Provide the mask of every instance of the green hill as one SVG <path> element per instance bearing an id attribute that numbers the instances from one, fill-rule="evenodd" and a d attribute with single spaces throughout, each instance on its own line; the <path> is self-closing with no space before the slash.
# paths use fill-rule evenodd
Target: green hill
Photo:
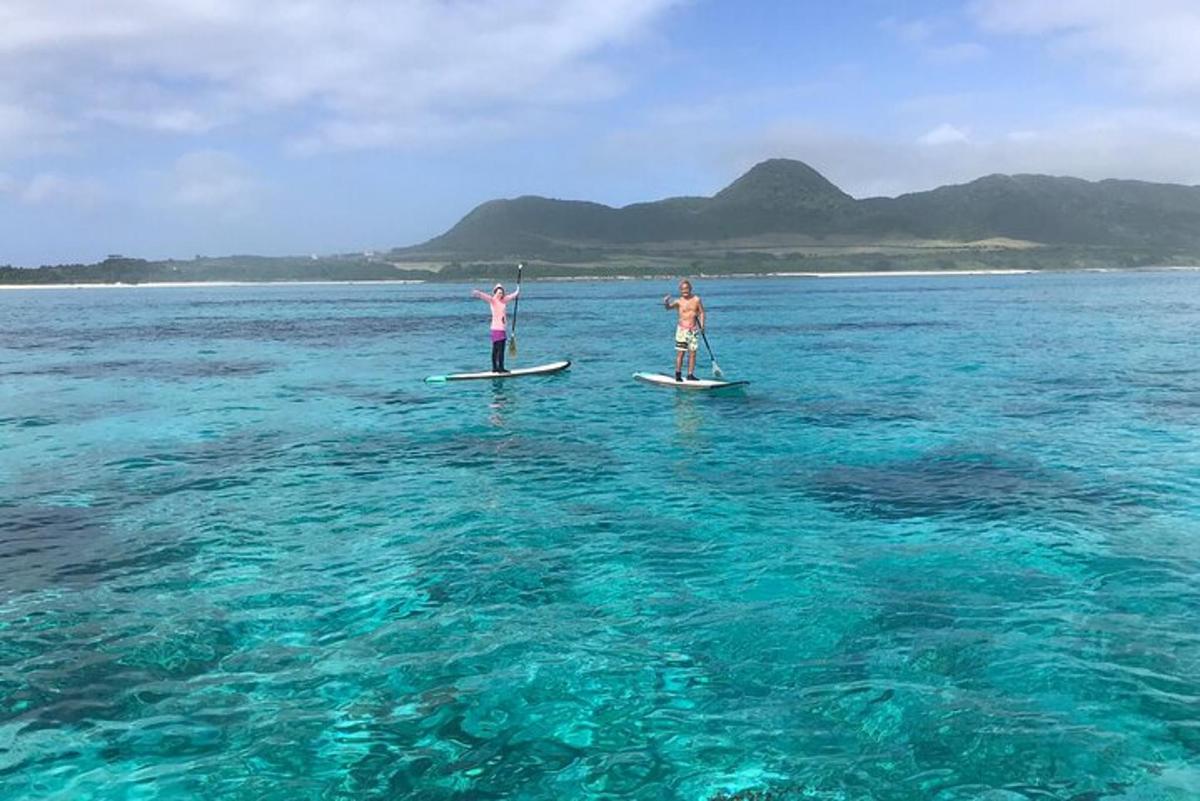
<path id="1" fill-rule="evenodd" d="M 443 234 L 420 245 L 379 253 L 274 258 L 247 256 L 158 261 L 113 257 L 94 265 L 63 265 L 33 269 L 0 267 L 0 284 L 57 283 L 139 283 L 162 281 L 452 280 L 511 275 L 514 262 L 526 262 L 528 276 L 628 275 L 984 269 L 1058 269 L 1200 264 L 1200 187 L 1117 180 L 1092 181 L 1041 175 L 990 175 L 968 183 L 893 197 L 854 199 L 802 161 L 773 159 L 761 162 L 712 197 L 678 197 L 615 208 L 592 202 L 526 196 L 482 203 Z"/>
<path id="2" fill-rule="evenodd" d="M 400 259 L 416 257 L 568 260 L 626 251 L 631 255 L 669 250 L 677 255 L 708 253 L 721 242 L 738 251 L 768 250 L 774 255 L 804 252 L 806 243 L 823 242 L 847 248 L 935 242 L 942 251 L 947 244 L 1019 239 L 1024 251 L 1031 245 L 1093 249 L 1131 249 L 1133 259 L 1143 262 L 1148 250 L 1167 258 L 1200 258 L 1200 187 L 1111 180 L 1092 182 L 1074 178 L 1037 175 L 992 175 L 967 183 L 888 198 L 853 199 L 804 162 L 774 158 L 757 165 L 711 198 L 675 198 L 614 208 L 595 203 L 531 197 L 484 202 L 444 234 L 418 246 L 394 251 Z"/>

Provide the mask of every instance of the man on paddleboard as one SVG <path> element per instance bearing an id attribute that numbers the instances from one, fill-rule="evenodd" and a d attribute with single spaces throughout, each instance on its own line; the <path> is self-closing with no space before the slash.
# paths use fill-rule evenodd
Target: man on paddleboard
<path id="1" fill-rule="evenodd" d="M 694 376 L 699 336 L 705 325 L 705 311 L 700 297 L 693 294 L 691 282 L 685 279 L 679 283 L 680 298 L 673 300 L 669 294 L 663 297 L 664 307 L 669 310 L 673 308 L 678 309 L 678 321 L 675 336 L 675 380 L 679 382 L 684 380 L 682 376 L 682 363 L 685 352 L 689 358 L 687 380 L 692 381 L 699 380 Z"/>
<path id="2" fill-rule="evenodd" d="M 505 346 L 507 338 L 507 324 L 506 307 L 507 303 L 517 299 L 520 289 L 506 295 L 502 284 L 497 283 L 494 287 L 491 296 L 478 290 L 472 290 L 472 295 L 489 303 L 491 310 L 491 320 L 490 331 L 492 346 L 492 372 L 503 373 L 509 372 L 504 367 Z"/>

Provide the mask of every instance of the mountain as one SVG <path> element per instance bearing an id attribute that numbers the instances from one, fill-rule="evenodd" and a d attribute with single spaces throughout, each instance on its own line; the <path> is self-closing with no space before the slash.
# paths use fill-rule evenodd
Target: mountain
<path id="1" fill-rule="evenodd" d="M 728 208 L 746 207 L 758 209 L 801 212 L 840 207 L 853 203 L 853 199 L 814 169 L 803 162 L 785 159 L 770 159 L 756 165 L 726 188 L 717 193 L 712 200 L 714 206 Z"/>
<path id="2" fill-rule="evenodd" d="M 1121 180 L 1090 181 L 1041 175 L 989 175 L 967 183 L 893 197 L 854 199 L 804 162 L 773 158 L 755 166 L 712 197 L 678 197 L 615 208 L 592 202 L 528 196 L 482 203 L 443 234 L 420 245 L 385 252 L 278 258 L 244 256 L 158 261 L 112 256 L 101 263 L 24 268 L 0 266 L 0 284 L 359 280 L 444 280 L 511 277 L 515 261 L 526 262 L 526 276 L 651 275 L 920 270 L 1117 268 L 1200 264 L 1200 187 Z"/>
<path id="3" fill-rule="evenodd" d="M 1005 237 L 1049 244 L 1105 245 L 1115 247 L 1200 247 L 1200 187 L 1113 180 L 1093 182 L 1072 178 L 1037 175 L 991 175 L 963 185 L 949 186 L 894 198 L 863 201 L 864 206 L 901 219 L 904 230 L 917 234 L 959 240 Z"/>
<path id="4" fill-rule="evenodd" d="M 702 247 L 752 238 L 830 240 L 848 243 L 940 240 L 963 243 L 1002 239 L 1034 245 L 1168 250 L 1200 255 L 1200 187 L 1117 180 L 1091 182 L 1075 178 L 1034 175 L 990 175 L 971 182 L 888 198 L 854 199 L 804 162 L 773 158 L 758 164 L 712 197 L 681 197 L 614 208 L 597 203 L 530 197 L 490 201 L 477 207 L 447 232 L 417 247 L 396 250 L 397 257 L 436 255 L 460 258 L 560 258 L 569 251 L 638 247 L 689 242 Z"/>

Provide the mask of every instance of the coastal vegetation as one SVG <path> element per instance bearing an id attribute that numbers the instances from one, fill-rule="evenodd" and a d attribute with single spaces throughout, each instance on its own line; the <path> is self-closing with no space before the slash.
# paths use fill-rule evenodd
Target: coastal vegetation
<path id="1" fill-rule="evenodd" d="M 464 280 L 509 274 L 514 261 L 524 262 L 531 277 L 642 276 L 665 274 L 727 274 L 1119 268 L 1200 264 L 1200 187 L 1118 180 L 1091 181 L 1040 175 L 990 175 L 968 183 L 888 198 L 854 199 L 803 162 L 774 158 L 761 163 L 712 197 L 681 197 L 614 208 L 595 203 L 528 196 L 482 203 L 446 232 L 422 244 L 375 253 L 295 257 L 235 256 L 153 261 L 114 255 L 98 263 L 21 268 L 0 266 L 0 284 L 117 283 L 239 281 Z"/>

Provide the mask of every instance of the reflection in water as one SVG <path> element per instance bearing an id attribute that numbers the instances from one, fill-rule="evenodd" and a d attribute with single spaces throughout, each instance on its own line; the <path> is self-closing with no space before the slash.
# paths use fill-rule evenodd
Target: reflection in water
<path id="1" fill-rule="evenodd" d="M 703 444 L 701 439 L 702 423 L 702 418 L 698 403 L 699 399 L 694 393 L 678 390 L 675 394 L 675 419 L 678 444 L 688 448 L 694 448 Z"/>
<path id="2" fill-rule="evenodd" d="M 488 405 L 490 410 L 488 419 L 489 424 L 499 428 L 507 428 L 507 415 L 513 411 L 516 395 L 508 386 L 506 381 L 502 380 L 490 380 L 491 397 Z"/>

